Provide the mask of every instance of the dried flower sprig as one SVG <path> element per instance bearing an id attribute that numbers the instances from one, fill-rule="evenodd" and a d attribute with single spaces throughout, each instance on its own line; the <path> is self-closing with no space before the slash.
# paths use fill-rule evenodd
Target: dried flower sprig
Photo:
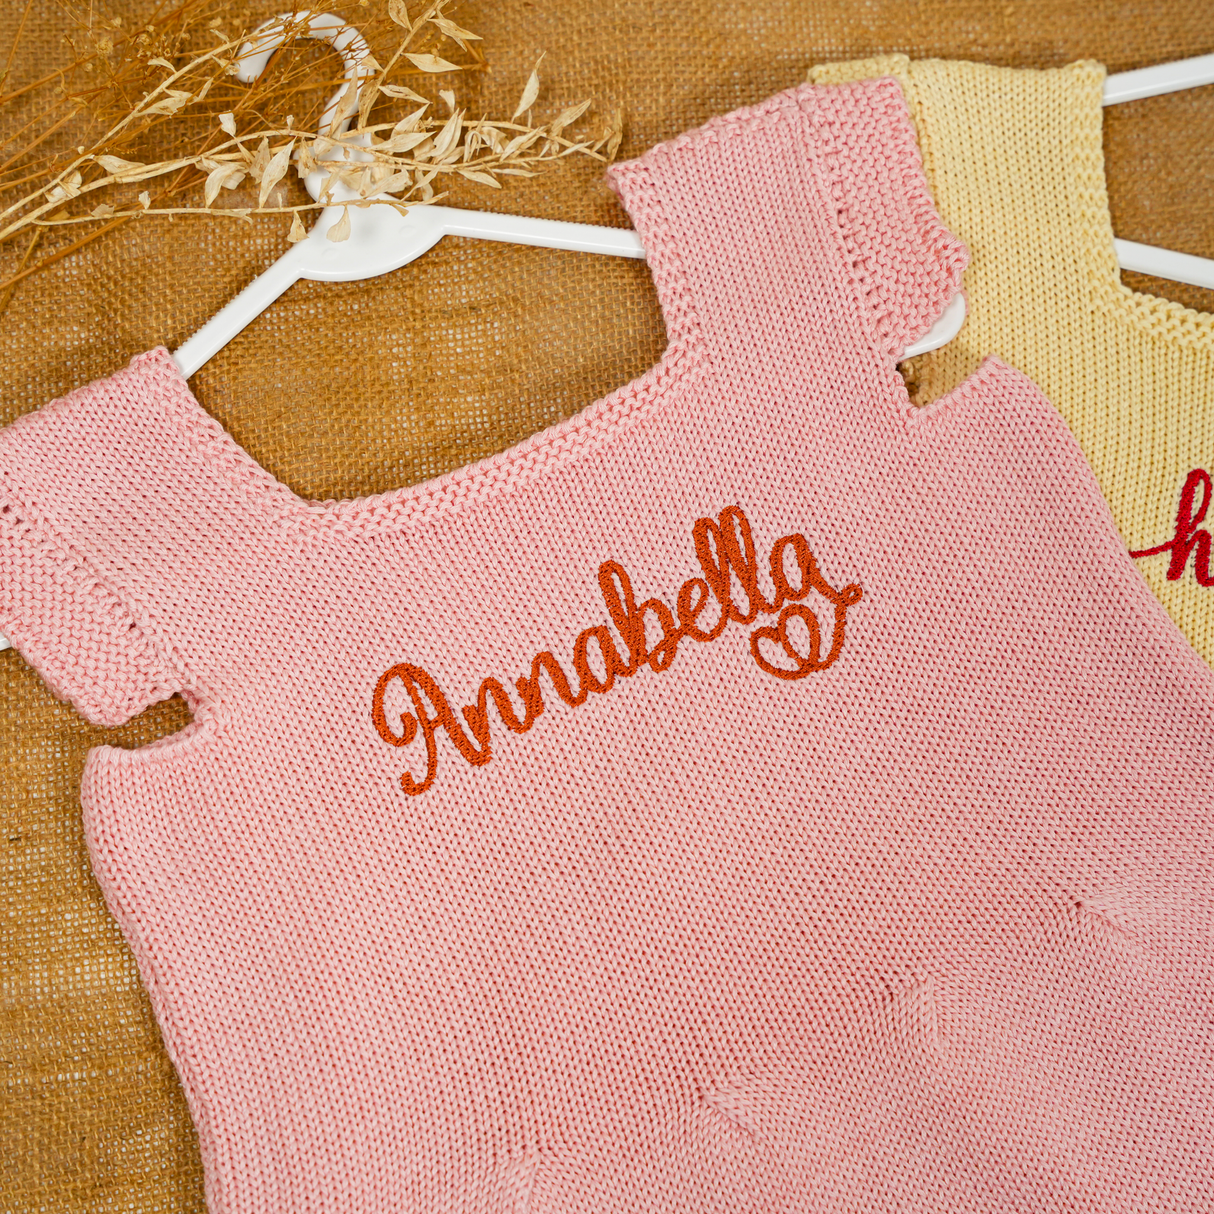
<path id="1" fill-rule="evenodd" d="M 438 91 L 447 116 L 435 115 L 435 102 L 404 83 L 485 69 L 479 35 L 458 25 L 448 14 L 454 0 L 431 0 L 411 19 L 406 0 L 389 0 L 381 34 L 394 28 L 397 45 L 383 67 L 367 52 L 340 100 L 334 119 L 322 128 L 320 116 L 266 121 L 265 111 L 302 98 L 301 68 L 283 55 L 272 78 L 243 87 L 232 82 L 248 34 L 227 37 L 217 16 L 206 28 L 216 45 L 190 49 L 184 27 L 198 31 L 208 0 L 188 0 L 175 11 L 181 29 L 147 27 L 122 34 L 131 64 L 163 75 L 135 102 L 129 98 L 132 74 L 112 69 L 117 45 L 112 34 L 88 24 L 93 56 L 77 56 L 87 66 L 100 63 L 111 75 L 103 89 L 126 100 L 127 110 L 99 136 L 49 166 L 13 156 L 0 170 L 0 245 L 24 231 L 87 225 L 108 230 L 116 223 L 151 215 L 212 215 L 249 220 L 257 214 L 292 214 L 291 240 L 307 236 L 301 214 L 336 202 L 348 208 L 327 233 L 332 241 L 349 235 L 349 206 L 386 204 L 402 208 L 444 197 L 434 187 L 449 178 L 498 189 L 504 176 L 532 176 L 546 165 L 575 153 L 609 161 L 618 149 L 622 127 L 618 113 L 596 138 L 573 137 L 570 130 L 590 108 L 589 100 L 569 107 L 544 124 L 530 120 L 540 87 L 537 61 L 510 119 L 470 118 L 450 88 Z M 319 200 L 292 204 L 280 188 L 293 160 L 300 177 L 318 170 L 325 174 Z M 159 135 L 163 152 L 166 123 L 191 136 L 192 144 L 167 157 L 137 159 L 139 142 Z M 415 108 L 395 121 L 371 123 L 373 109 L 404 100 Z M 52 260 L 26 268 L 32 241 L 21 266 L 0 288 L 0 306 L 14 283 Z M 224 192 L 240 192 L 241 206 L 218 206 Z M 301 29 L 308 14 L 297 14 L 286 30 L 288 38 Z M 349 21 L 364 35 L 375 20 Z M 341 4 L 324 8 L 349 20 Z M 189 197 L 201 186 L 201 206 Z M 346 117 L 353 129 L 338 133 Z M 11 165 L 16 176 L 2 178 Z"/>

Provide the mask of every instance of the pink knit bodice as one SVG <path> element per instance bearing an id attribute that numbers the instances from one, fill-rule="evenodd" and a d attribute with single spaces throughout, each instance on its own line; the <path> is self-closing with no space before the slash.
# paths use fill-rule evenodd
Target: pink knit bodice
<path id="1" fill-rule="evenodd" d="M 217 1213 L 697 1214 L 1208 1211 L 1214 1207 L 1214 923 L 1214 681 L 1134 570 L 1082 455 L 1054 410 L 1022 374 L 994 361 L 928 409 L 911 408 L 894 360 L 956 291 L 965 255 L 931 210 L 899 88 L 891 79 L 834 89 L 805 86 L 717 121 L 610 172 L 649 252 L 671 339 L 661 364 L 632 384 L 507 453 L 433 482 L 358 501 L 306 503 L 257 466 L 200 407 L 162 349 L 0 431 L 0 629 L 89 719 L 112 724 L 177 691 L 195 713 L 189 729 L 137 752 L 101 747 L 90 753 L 81 797 L 96 875 L 136 957 L 200 1133 L 210 1208 Z"/>

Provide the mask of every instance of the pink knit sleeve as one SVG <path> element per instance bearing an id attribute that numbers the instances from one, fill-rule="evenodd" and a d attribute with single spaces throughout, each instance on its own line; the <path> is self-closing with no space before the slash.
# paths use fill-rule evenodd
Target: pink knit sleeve
<path id="1" fill-rule="evenodd" d="M 968 252 L 944 227 L 928 193 L 916 140 L 901 88 L 891 77 L 835 87 L 805 85 L 724 117 L 609 170 L 609 179 L 628 208 L 647 250 L 672 337 L 698 324 L 713 344 L 728 346 L 728 358 L 770 364 L 822 353 L 805 349 L 797 336 L 811 327 L 860 341 L 894 358 L 928 329 L 958 289 Z"/>
<path id="2" fill-rule="evenodd" d="M 0 629 L 60 697 L 71 701 L 89 721 L 117 725 L 151 704 L 184 688 L 183 676 L 174 666 L 160 613 L 137 588 L 140 573 L 162 565 L 161 582 L 167 583 L 182 554 L 173 551 L 169 530 L 181 507 L 182 491 L 175 456 L 182 444 L 165 414 L 148 406 L 149 382 L 130 368 L 76 391 L 0 430 Z"/>

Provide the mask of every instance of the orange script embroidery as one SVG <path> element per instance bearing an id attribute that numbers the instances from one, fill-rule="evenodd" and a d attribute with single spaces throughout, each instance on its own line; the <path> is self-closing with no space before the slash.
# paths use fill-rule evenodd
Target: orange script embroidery
<path id="1" fill-rule="evenodd" d="M 503 683 L 493 676 L 482 680 L 475 704 L 460 709 L 467 731 L 436 681 L 421 667 L 406 662 L 391 666 L 379 679 L 372 696 L 372 720 L 382 740 L 395 747 L 408 747 L 422 733 L 426 752 L 426 773 L 420 781 L 407 771 L 400 778 L 405 794 L 420 795 L 433 785 L 438 765 L 437 734 L 444 730 L 460 755 L 472 766 L 484 765 L 492 759 L 488 709 L 491 700 L 503 724 L 514 733 L 526 733 L 545 709 L 541 680 L 545 676 L 556 695 L 571 707 L 612 689 L 617 678 L 630 678 L 645 666 L 658 674 L 670 668 L 685 637 L 702 643 L 716 640 L 731 621 L 747 626 L 761 615 L 777 615 L 774 625 L 757 628 L 749 635 L 752 658 L 762 670 L 782 680 L 796 680 L 833 665 L 843 648 L 847 609 L 862 598 L 862 588 L 854 583 L 838 591 L 826 582 L 804 536 L 795 534 L 778 539 L 771 548 L 768 562 L 774 593 L 769 602 L 759 585 L 759 569 L 750 524 L 740 507 L 728 506 L 715 518 L 699 518 L 693 528 L 694 549 L 704 576 L 688 579 L 679 589 L 674 612 L 660 599 L 650 598 L 637 605 L 629 574 L 617 561 L 605 561 L 599 568 L 598 581 L 606 609 L 628 655 L 623 658 L 612 634 L 605 625 L 592 625 L 580 632 L 573 646 L 573 668 L 578 680 L 576 692 L 552 651 L 541 651 L 533 658 L 529 675 L 513 680 L 523 709 L 521 716 Z M 815 590 L 834 607 L 830 646 L 823 656 L 821 627 L 815 613 L 799 602 Z M 387 722 L 384 701 L 391 683 L 400 681 L 414 709 L 401 713 L 399 734 Z M 801 654 L 787 632 L 792 619 L 800 619 L 808 636 L 808 652 Z M 719 609 L 711 625 L 700 619 L 713 598 Z M 791 583 L 786 562 L 790 556 L 796 567 L 798 584 Z M 603 673 L 598 673 L 590 661 L 591 647 Z M 650 620 L 661 637 L 650 643 Z M 778 664 L 781 654 L 792 666 Z"/>

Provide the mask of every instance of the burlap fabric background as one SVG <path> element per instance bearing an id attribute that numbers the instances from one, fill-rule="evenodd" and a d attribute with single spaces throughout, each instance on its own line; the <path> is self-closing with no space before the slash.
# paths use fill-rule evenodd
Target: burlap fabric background
<path id="1" fill-rule="evenodd" d="M 344 285 L 300 283 L 207 365 L 192 382 L 201 401 L 265 467 L 301 495 L 325 499 L 376 492 L 425 479 L 499 450 L 564 417 L 649 367 L 661 354 L 665 334 L 644 264 L 448 238 L 418 262 L 380 279 Z M 0 1211 L 202 1211 L 201 1169 L 193 1127 L 133 963 L 92 878 L 81 828 L 78 787 L 86 750 L 101 740 L 134 747 L 182 727 L 189 717 L 180 699 L 157 706 L 117 732 L 93 729 L 51 697 L 15 652 L 0 653 L 0 853 L 2 857 L 0 1075 L 3 1086 Z M 541 109 L 592 95 L 603 109 L 623 105 L 627 124 L 621 156 L 802 81 L 810 64 L 888 51 L 1043 67 L 1094 57 L 1114 71 L 1214 51 L 1214 24 L 1205 1 L 1139 2 L 815 0 L 755 0 L 734 6 L 711 0 L 563 0 L 559 3 L 468 0 L 462 11 L 484 42 L 494 73 L 461 88 L 472 109 L 509 110 L 539 49 L 547 51 Z M 180 220 L 132 224 L 22 284 L 0 319 L 0 424 L 124 363 L 157 343 L 174 348 L 286 248 L 286 224 Z M 1120 106 L 1106 114 L 1106 152 L 1115 230 L 1127 238 L 1214 257 L 1214 87 Z M 619 226 L 628 222 L 594 164 L 572 160 L 547 176 L 465 198 L 465 204 Z M 53 0 L 34 0 L 15 79 L 57 60 L 66 18 Z M 1214 293 L 1127 275 L 1129 285 L 1214 311 Z M 24 4 L 0 5 L 0 55 L 5 54 Z M 108 8 L 132 21 L 148 6 L 125 0 Z M 271 16 L 279 5 L 250 4 L 254 16 Z M 11 133 L 13 116 L 0 114 L 2 134 Z"/>

